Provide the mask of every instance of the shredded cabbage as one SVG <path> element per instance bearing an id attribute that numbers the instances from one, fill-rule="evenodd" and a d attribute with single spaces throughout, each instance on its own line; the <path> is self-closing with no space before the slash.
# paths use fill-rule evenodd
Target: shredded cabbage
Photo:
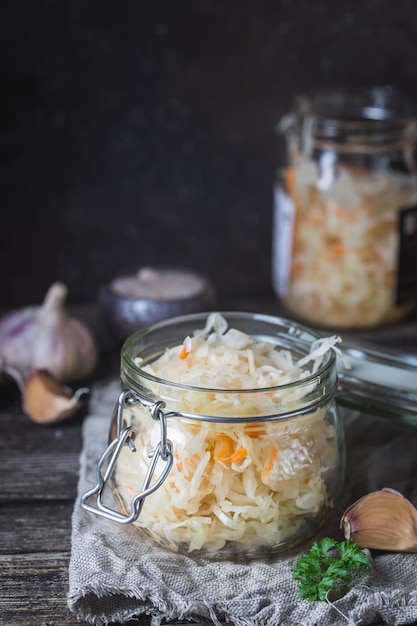
<path id="1" fill-rule="evenodd" d="M 398 256 L 400 235 L 399 214 L 401 210 L 416 205 L 417 191 L 407 178 L 380 171 L 373 172 L 339 163 L 335 174 L 335 166 L 320 171 L 312 160 L 296 154 L 294 167 L 287 170 L 288 193 L 292 203 L 292 215 L 282 219 L 278 200 L 276 219 L 277 236 L 292 242 L 292 246 L 275 246 L 273 274 L 276 291 L 289 310 L 311 323 L 336 327 L 365 327 L 401 319 L 415 304 L 415 296 L 410 297 L 402 305 L 397 305 Z"/>
<path id="2" fill-rule="evenodd" d="M 327 483 L 338 463 L 336 430 L 327 406 L 292 419 L 224 423 L 178 417 L 168 418 L 168 435 L 174 447 L 174 465 L 163 485 L 147 497 L 136 525 L 173 550 L 216 552 L 231 541 L 250 549 L 259 546 L 278 546 L 316 522 L 323 509 L 330 506 L 332 494 L 328 492 Z M 205 328 L 186 338 L 182 344 L 169 348 L 155 362 L 141 366 L 148 373 L 171 382 L 183 383 L 187 388 L 170 388 L 170 401 L 182 410 L 204 415 L 237 417 L 271 415 L 300 406 L 300 400 L 312 390 L 315 383 L 279 389 L 284 385 L 301 382 L 318 369 L 328 351 L 335 348 L 340 337 L 323 338 L 311 346 L 310 355 L 296 359 L 289 350 L 282 350 L 270 343 L 257 341 L 237 329 L 228 329 L 226 321 L 217 313 L 209 317 Z M 149 463 L 148 452 L 156 447 L 160 437 L 159 427 L 144 411 L 140 413 L 139 443 L 135 454 L 126 445 L 119 458 L 115 479 L 119 497 L 126 507 L 140 489 Z M 154 392 L 163 392 L 156 383 Z M 231 394 L 229 390 L 242 390 Z"/>

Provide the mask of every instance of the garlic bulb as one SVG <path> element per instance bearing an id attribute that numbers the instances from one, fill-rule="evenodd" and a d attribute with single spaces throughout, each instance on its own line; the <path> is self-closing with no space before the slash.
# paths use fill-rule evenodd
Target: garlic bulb
<path id="1" fill-rule="evenodd" d="M 344 531 L 345 538 L 356 542 L 360 548 L 383 550 L 395 552 L 408 552 L 417 553 L 417 509 L 400 493 L 391 489 L 385 488 L 381 490 L 369 493 L 347 508 L 341 519 L 341 527 Z"/>
<path id="2" fill-rule="evenodd" d="M 92 373 L 97 365 L 98 349 L 94 335 L 81 321 L 69 315 L 64 306 L 67 294 L 67 287 L 62 283 L 58 282 L 51 285 L 41 306 L 33 306 L 13 311 L 0 319 L 0 370 L 14 377 L 18 376 L 25 379 L 35 370 L 46 370 L 60 382 L 84 379 Z"/>

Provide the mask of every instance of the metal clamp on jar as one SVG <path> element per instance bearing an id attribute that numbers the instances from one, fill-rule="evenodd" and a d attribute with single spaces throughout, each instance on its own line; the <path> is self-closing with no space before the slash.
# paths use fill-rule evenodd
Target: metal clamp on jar
<path id="1" fill-rule="evenodd" d="M 310 100 L 300 99 L 293 112 L 282 119 L 279 128 L 286 138 L 288 157 L 286 166 L 279 170 L 275 193 L 272 273 L 274 289 L 289 315 L 313 326 L 347 328 L 369 328 L 402 320 L 417 307 L 417 184 L 415 155 L 417 136 L 416 111 L 387 86 L 354 93 L 339 91 L 321 92 Z"/>

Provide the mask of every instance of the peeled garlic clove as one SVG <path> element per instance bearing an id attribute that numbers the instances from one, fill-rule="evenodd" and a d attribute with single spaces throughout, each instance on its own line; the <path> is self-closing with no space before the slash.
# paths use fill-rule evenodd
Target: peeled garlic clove
<path id="1" fill-rule="evenodd" d="M 31 373 L 26 380 L 22 396 L 22 408 L 26 415 L 33 421 L 40 424 L 49 424 L 62 421 L 74 415 L 82 406 L 83 402 L 82 398 L 87 394 L 89 390 L 85 388 L 79 389 L 73 394 L 72 390 L 55 379 L 48 371 L 37 371 Z"/>
<path id="2" fill-rule="evenodd" d="M 384 488 L 384 489 L 367 494 L 346 509 L 342 516 L 340 525 L 344 532 L 345 538 L 356 542 L 360 548 L 375 549 L 396 552 L 410 552 L 417 553 L 417 509 L 400 493 L 392 489 Z"/>
<path id="3" fill-rule="evenodd" d="M 68 382 L 85 378 L 92 374 L 97 364 L 98 356 L 98 347 L 93 333 L 79 320 L 69 315 L 64 306 L 67 295 L 67 288 L 63 283 L 57 282 L 50 287 L 41 307 L 29 307 L 14 311 L 0 320 L 0 370 L 15 376 L 16 370 L 24 379 L 35 369 L 46 369 L 61 382 Z"/>

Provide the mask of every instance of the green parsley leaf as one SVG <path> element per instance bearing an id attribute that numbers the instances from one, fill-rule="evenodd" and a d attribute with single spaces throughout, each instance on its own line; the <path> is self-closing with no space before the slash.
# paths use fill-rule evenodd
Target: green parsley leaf
<path id="1" fill-rule="evenodd" d="M 330 591 L 353 583 L 365 574 L 370 568 L 370 558 L 365 552 L 358 548 L 356 543 L 352 541 L 338 542 L 330 538 L 326 537 L 318 541 L 313 542 L 309 551 L 300 557 L 296 562 L 292 572 L 293 579 L 299 582 L 298 592 L 300 597 L 313 601 L 325 601 Z"/>

